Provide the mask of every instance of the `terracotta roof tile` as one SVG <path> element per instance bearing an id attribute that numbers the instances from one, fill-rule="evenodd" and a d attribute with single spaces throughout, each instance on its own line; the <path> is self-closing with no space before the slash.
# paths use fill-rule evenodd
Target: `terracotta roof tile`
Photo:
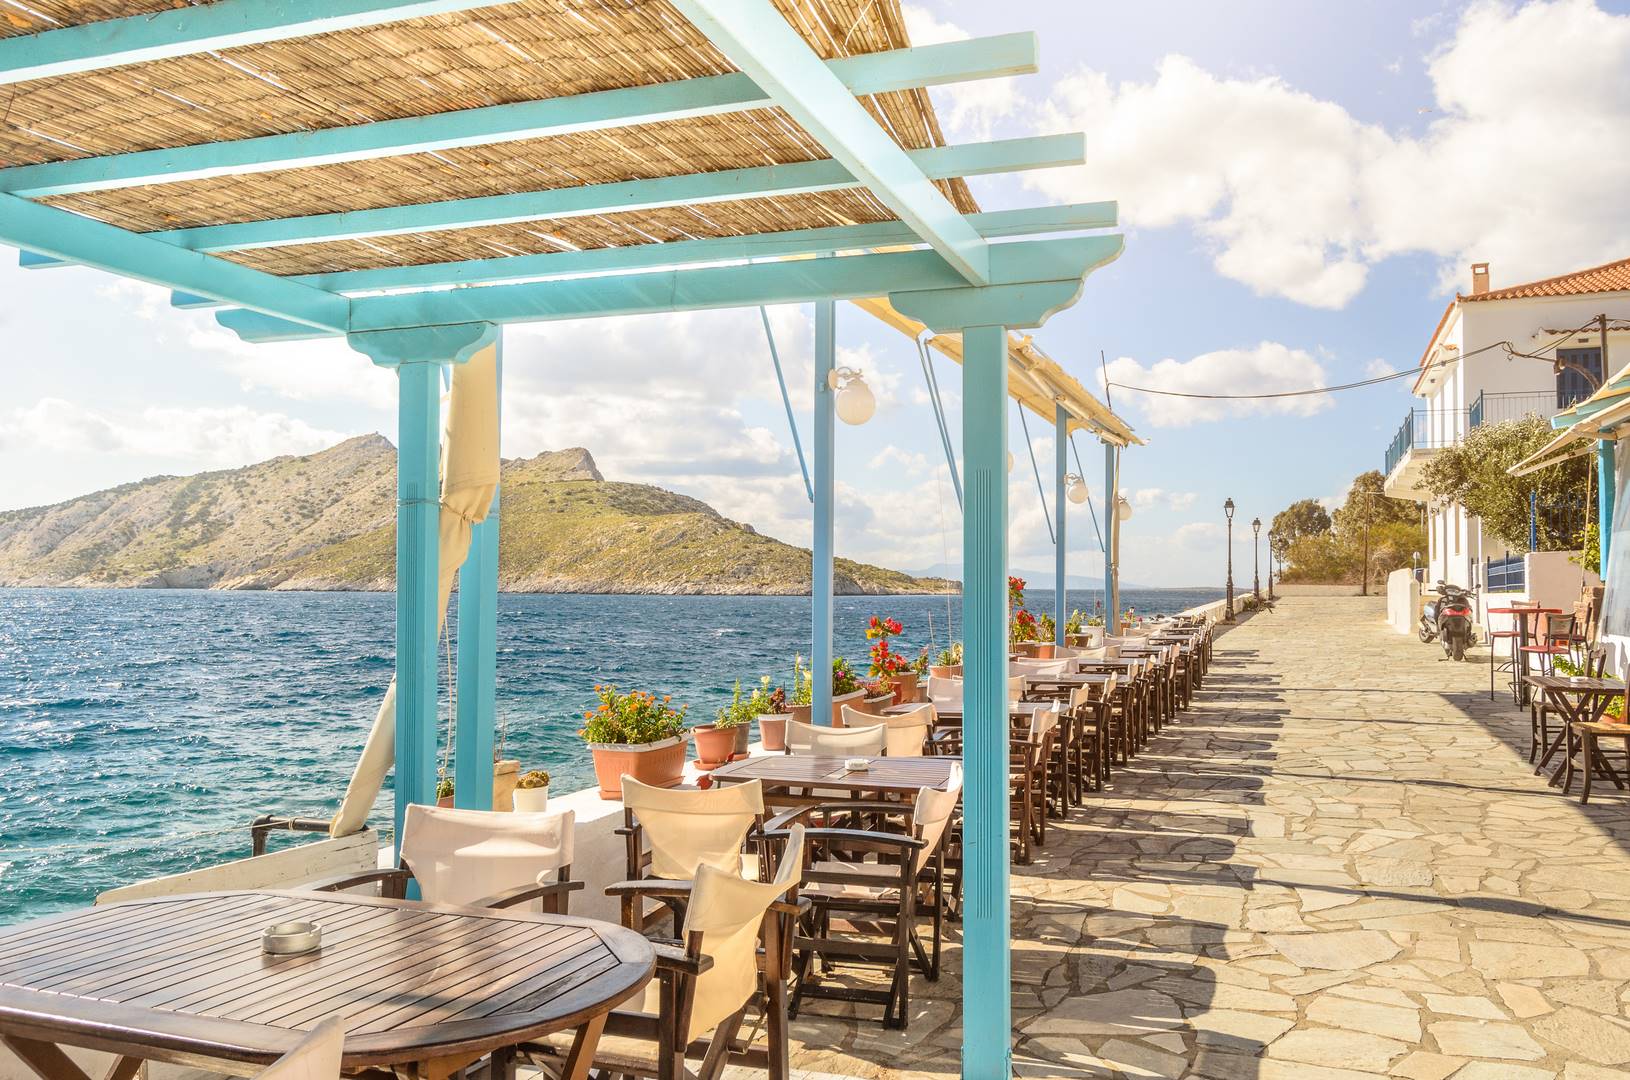
<path id="1" fill-rule="evenodd" d="M 1630 290 L 1630 258 L 1558 276 L 1495 290 L 1479 295 L 1459 295 L 1457 299 L 1465 302 L 1589 294 Z"/>

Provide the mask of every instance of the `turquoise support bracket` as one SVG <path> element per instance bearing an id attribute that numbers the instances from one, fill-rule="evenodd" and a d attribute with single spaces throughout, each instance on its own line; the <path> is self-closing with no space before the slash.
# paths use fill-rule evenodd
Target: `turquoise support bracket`
<path id="1" fill-rule="evenodd" d="M 1068 466 L 1069 415 L 1063 404 L 1055 403 L 1055 487 L 1054 510 L 1055 572 L 1055 645 L 1065 646 L 1065 627 L 1068 616 L 1066 563 L 1067 559 L 1066 508 L 1067 495 L 1065 478 Z"/>
<path id="2" fill-rule="evenodd" d="M 812 608 L 812 723 L 830 723 L 832 694 L 834 554 L 835 542 L 835 396 L 828 383 L 829 374 L 835 369 L 835 302 L 827 300 L 815 304 L 814 397 L 813 451 L 814 455 L 814 528 L 812 542 L 811 604 Z"/>
<path id="3" fill-rule="evenodd" d="M 813 504 L 815 498 L 815 494 L 791 402 L 773 333 L 765 307 L 760 306 L 759 310 L 771 357 L 783 402 L 792 439 L 799 462 L 803 480 L 808 497 Z"/>
<path id="4" fill-rule="evenodd" d="M 964 328 L 963 439 L 966 505 L 963 520 L 963 618 L 965 674 L 964 799 L 963 1044 L 963 1080 L 1008 1080 L 1011 1076 L 1011 951 L 1009 899 L 1009 762 L 1007 602 L 1008 480 L 1006 469 L 1008 374 L 1006 329 L 1000 325 Z"/>
<path id="5" fill-rule="evenodd" d="M 460 808 L 482 810 L 511 809 L 492 806 L 496 717 L 496 621 L 500 527 L 500 493 L 496 491 L 486 519 L 473 527 L 470 549 L 459 575 L 457 660 L 456 674 L 457 700 L 454 757 L 455 805 Z M 499 397 L 501 403 L 502 369 L 502 337 L 496 342 Z"/>
<path id="6" fill-rule="evenodd" d="M 1615 441 L 1597 440 L 1599 562 L 1599 575 L 1605 583 L 1608 579 L 1610 550 L 1616 495 L 1616 482 Z"/>

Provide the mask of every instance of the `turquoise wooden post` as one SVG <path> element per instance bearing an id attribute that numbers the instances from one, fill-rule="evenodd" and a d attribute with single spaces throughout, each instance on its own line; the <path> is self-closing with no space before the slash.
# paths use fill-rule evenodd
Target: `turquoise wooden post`
<path id="1" fill-rule="evenodd" d="M 829 723 L 831 718 L 833 641 L 835 437 L 835 402 L 827 379 L 835 367 L 835 302 L 828 300 L 815 303 L 814 412 L 814 522 L 811 593 L 812 619 L 812 659 L 813 687 L 811 719 L 815 723 Z"/>
<path id="2" fill-rule="evenodd" d="M 1609 563 L 1611 534 L 1615 509 L 1616 483 L 1615 442 L 1599 439 L 1597 447 L 1598 493 L 1599 569 L 1600 577 L 1606 582 Z"/>
<path id="3" fill-rule="evenodd" d="M 497 328 L 488 322 L 350 334 L 349 344 L 381 366 L 396 368 L 399 381 L 398 453 L 395 780 L 394 826 L 399 843 L 408 803 L 435 804 L 437 731 L 436 718 L 437 690 L 439 507 L 440 366 L 464 361 L 480 347 L 494 340 Z"/>
<path id="4" fill-rule="evenodd" d="M 1115 526 L 1118 513 L 1116 462 L 1116 450 L 1112 444 L 1105 442 L 1105 490 L 1104 503 L 1106 510 L 1103 526 L 1105 610 L 1105 634 L 1110 635 L 1118 633 L 1118 581 L 1116 571 L 1118 536 Z"/>
<path id="5" fill-rule="evenodd" d="M 1066 475 L 1068 464 L 1068 414 L 1062 404 L 1055 404 L 1055 498 L 1054 502 L 1055 574 L 1055 645 L 1065 646 L 1065 625 L 1068 617 L 1066 563 Z"/>
<path id="6" fill-rule="evenodd" d="M 1011 1003 L 1010 997 L 1009 804 L 1007 674 L 1007 402 L 1008 372 L 1005 327 L 983 326 L 964 329 L 963 446 L 964 456 L 963 619 L 965 675 L 964 786 L 965 904 L 963 931 L 963 1077 L 967 1080 L 1006 1080 L 1010 1077 Z"/>
<path id="7" fill-rule="evenodd" d="M 500 524 L 500 495 L 496 491 L 487 517 L 473 528 L 470 549 L 460 573 L 458 600 L 457 703 L 454 756 L 455 805 L 460 808 L 481 810 L 508 809 L 492 805 L 496 713 L 496 618 Z M 502 380 L 502 345 L 500 337 L 497 360 L 500 400 Z"/>

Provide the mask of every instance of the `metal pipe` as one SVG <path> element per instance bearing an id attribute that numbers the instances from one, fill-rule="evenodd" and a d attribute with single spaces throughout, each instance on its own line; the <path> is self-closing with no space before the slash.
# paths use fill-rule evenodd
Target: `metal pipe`
<path id="1" fill-rule="evenodd" d="M 811 480 L 809 468 L 802 448 L 801 441 L 771 326 L 767 316 L 767 309 L 761 305 L 759 309 L 768 345 L 784 406 L 791 435 L 798 458 L 807 495 L 813 504 L 815 497 L 814 488 Z"/>

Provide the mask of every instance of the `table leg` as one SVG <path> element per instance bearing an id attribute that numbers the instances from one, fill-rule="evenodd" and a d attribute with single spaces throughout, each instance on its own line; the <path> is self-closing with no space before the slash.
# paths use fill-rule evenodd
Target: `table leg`
<path id="1" fill-rule="evenodd" d="M 11 1035 L 3 1035 L 0 1040 L 37 1075 L 44 1080 L 90 1080 L 86 1073 L 82 1070 L 55 1044 Z M 119 1064 L 131 1059 L 120 1057 Z"/>
<path id="2" fill-rule="evenodd" d="M 561 1080 L 585 1080 L 592 1065 L 599 1041 L 607 1020 L 607 1013 L 601 1013 L 588 1021 L 575 1032 L 572 1044 L 563 1061 L 559 1076 Z"/>
<path id="3" fill-rule="evenodd" d="M 1595 734 L 1588 729 L 1582 732 L 1583 751 L 1584 761 L 1582 794 L 1581 801 L 1582 805 L 1588 803 L 1590 795 L 1593 774 L 1595 770 L 1596 748 Z"/>
<path id="4" fill-rule="evenodd" d="M 126 1055 L 121 1055 L 115 1061 L 103 1080 L 132 1080 L 144 1062 L 143 1059 Z"/>

